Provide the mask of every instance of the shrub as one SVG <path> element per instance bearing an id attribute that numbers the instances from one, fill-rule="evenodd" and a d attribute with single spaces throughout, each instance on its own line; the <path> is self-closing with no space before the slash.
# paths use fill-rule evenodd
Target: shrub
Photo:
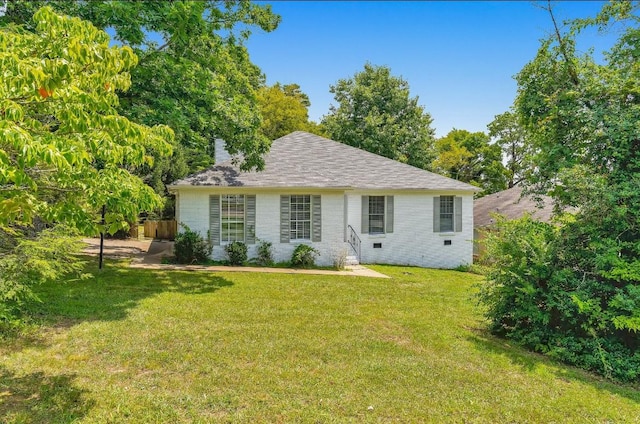
<path id="1" fill-rule="evenodd" d="M 180 264 L 184 264 L 205 263 L 209 258 L 212 252 L 212 247 L 208 240 L 206 240 L 197 232 L 193 231 L 186 225 L 181 223 L 180 225 L 183 230 L 176 235 L 174 246 L 174 254 L 176 258 L 176 262 Z"/>
<path id="2" fill-rule="evenodd" d="M 343 249 L 337 249 L 332 253 L 333 267 L 337 270 L 343 270 L 345 269 L 347 260 L 348 252 L 346 249 L 342 248 Z"/>
<path id="3" fill-rule="evenodd" d="M 588 237 L 590 229 L 583 221 L 568 221 L 560 228 L 525 217 L 514 221 L 498 220 L 497 229 L 486 240 L 490 266 L 486 281 L 479 292 L 480 300 L 485 305 L 492 332 L 515 341 L 529 349 L 543 353 L 567 363 L 622 381 L 637 382 L 640 378 L 640 344 L 637 334 L 640 323 L 640 289 L 635 285 L 608 278 L 601 269 L 608 247 L 604 234 L 596 239 Z"/>
<path id="4" fill-rule="evenodd" d="M 78 255 L 86 245 L 81 242 L 76 231 L 71 228 L 61 225 L 52 228 L 46 229 L 32 236 L 14 230 L 8 232 L 0 228 L 0 245 L 5 251 L 0 257 L 0 336 L 4 330 L 21 324 L 21 314 L 26 304 L 39 300 L 32 290 L 33 286 L 47 281 L 58 280 L 67 275 L 72 274 L 82 275 L 81 271 L 84 267 L 84 263 Z"/>
<path id="5" fill-rule="evenodd" d="M 491 264 L 486 283 L 480 291 L 480 299 L 487 308 L 486 314 L 491 323 L 491 329 L 494 333 L 523 341 L 528 339 L 534 346 L 542 342 L 544 337 L 536 333 L 552 318 L 547 297 L 549 288 L 548 283 L 552 274 L 549 264 L 553 254 L 552 247 L 554 228 L 549 224 L 533 221 L 529 216 L 519 220 L 509 221 L 499 218 L 496 231 L 489 233 L 486 239 L 486 254 Z"/>
<path id="6" fill-rule="evenodd" d="M 319 255 L 318 251 L 310 246 L 304 244 L 300 244 L 294 249 L 291 259 L 291 265 L 294 267 L 309 268 L 315 266 L 315 258 Z"/>
<path id="7" fill-rule="evenodd" d="M 225 246 L 225 251 L 227 255 L 229 264 L 236 266 L 243 265 L 247 260 L 247 247 L 245 243 L 239 241 L 235 241 L 230 243 Z"/>
<path id="8" fill-rule="evenodd" d="M 256 264 L 263 266 L 270 266 L 274 264 L 273 258 L 272 247 L 272 243 L 264 240 L 259 240 L 257 251 L 257 257 L 255 260 Z"/>

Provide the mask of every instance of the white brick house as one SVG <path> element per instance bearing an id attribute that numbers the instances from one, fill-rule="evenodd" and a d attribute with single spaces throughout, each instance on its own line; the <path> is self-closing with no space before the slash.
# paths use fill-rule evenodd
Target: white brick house
<path id="1" fill-rule="evenodd" d="M 473 193 L 478 190 L 473 186 L 305 132 L 295 132 L 273 141 L 270 152 L 265 157 L 265 169 L 260 172 L 242 172 L 227 159 L 206 170 L 173 183 L 169 188 L 176 196 L 176 219 L 204 235 L 208 234 L 214 247 L 213 259 L 224 259 L 224 244 L 237 240 L 245 242 L 249 248 L 249 257 L 255 256 L 256 239 L 272 242 L 275 261 L 288 261 L 296 245 L 302 243 L 308 244 L 319 250 L 318 264 L 331 266 L 335 257 L 345 253 L 364 263 L 381 263 L 440 268 L 452 268 L 472 262 L 473 244 Z"/>

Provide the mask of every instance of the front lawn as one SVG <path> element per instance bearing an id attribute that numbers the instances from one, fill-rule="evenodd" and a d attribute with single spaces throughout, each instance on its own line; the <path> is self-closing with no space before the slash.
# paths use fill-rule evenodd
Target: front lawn
<path id="1" fill-rule="evenodd" d="M 44 302 L 31 311 L 43 322 L 43 330 L 21 338 L 4 340 L 0 349 L 0 421 L 27 423 L 104 422 L 152 423 L 167 422 L 570 422 L 582 423 L 640 422 L 640 390 L 612 384 L 574 369 L 558 365 L 487 335 L 480 315 L 472 300 L 473 285 L 480 277 L 465 273 L 397 267 L 373 267 L 393 279 L 331 276 L 246 273 L 168 272 L 131 269 L 122 264 L 110 265 L 94 279 L 40 286 L 38 292 Z"/>

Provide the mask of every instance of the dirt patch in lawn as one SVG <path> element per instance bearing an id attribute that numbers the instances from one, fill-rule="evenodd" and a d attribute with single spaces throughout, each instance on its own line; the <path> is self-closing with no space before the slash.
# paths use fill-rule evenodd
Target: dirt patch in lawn
<path id="1" fill-rule="evenodd" d="M 173 242 L 158 240 L 147 240 L 127 239 L 123 240 L 117 239 L 104 239 L 103 253 L 105 257 L 118 259 L 127 258 L 133 259 L 133 263 L 137 263 L 160 264 L 163 257 L 172 255 L 173 247 Z M 100 238 L 86 238 L 82 240 L 88 245 L 83 252 L 90 255 L 99 255 L 100 247 Z"/>

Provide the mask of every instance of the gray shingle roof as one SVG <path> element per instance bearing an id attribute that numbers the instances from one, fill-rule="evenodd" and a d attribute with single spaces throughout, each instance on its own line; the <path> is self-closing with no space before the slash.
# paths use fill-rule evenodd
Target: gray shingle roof
<path id="1" fill-rule="evenodd" d="M 515 187 L 474 200 L 474 227 L 484 227 L 492 225 L 495 221 L 491 215 L 493 213 L 497 213 L 503 215 L 508 219 L 516 219 L 521 217 L 527 212 L 531 214 L 534 219 L 549 223 L 553 213 L 553 202 L 551 198 L 547 196 L 541 196 L 541 203 L 529 196 L 522 197 L 522 188 L 516 185 Z"/>
<path id="2" fill-rule="evenodd" d="M 258 172 L 242 172 L 228 160 L 208 169 L 174 182 L 170 187 L 191 186 L 246 187 L 278 188 L 283 187 L 326 188 L 437 190 L 478 191 L 477 187 L 436 174 L 306 132 L 297 131 L 273 141 L 270 151 L 265 157 L 265 170 Z"/>

